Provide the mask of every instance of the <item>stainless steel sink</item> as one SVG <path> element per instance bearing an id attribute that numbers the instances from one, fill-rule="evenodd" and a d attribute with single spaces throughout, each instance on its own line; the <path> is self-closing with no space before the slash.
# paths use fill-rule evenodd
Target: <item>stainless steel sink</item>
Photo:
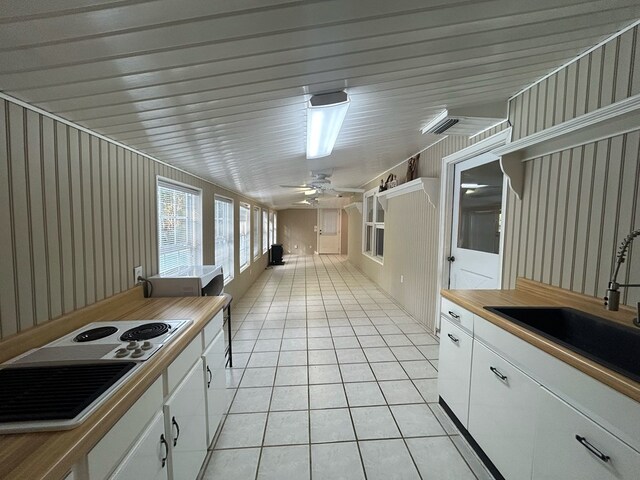
<path id="1" fill-rule="evenodd" d="M 640 329 L 624 326 L 611 321 L 570 308 L 532 307 L 487 307 L 486 309 L 529 330 L 545 337 L 608 368 L 640 382 Z"/>

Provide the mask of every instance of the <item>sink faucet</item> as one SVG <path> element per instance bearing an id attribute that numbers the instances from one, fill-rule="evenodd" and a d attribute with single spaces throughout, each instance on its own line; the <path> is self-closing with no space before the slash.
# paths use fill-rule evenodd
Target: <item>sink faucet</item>
<path id="1" fill-rule="evenodd" d="M 608 310 L 615 311 L 619 310 L 620 292 L 619 287 L 640 287 L 640 284 L 621 284 L 617 283 L 617 278 L 621 265 L 625 261 L 625 257 L 629 247 L 635 238 L 640 236 L 640 229 L 637 229 L 626 236 L 619 249 L 615 266 L 612 273 L 604 299 L 604 304 Z M 633 320 L 635 325 L 640 326 L 640 302 L 638 305 L 638 316 Z"/>

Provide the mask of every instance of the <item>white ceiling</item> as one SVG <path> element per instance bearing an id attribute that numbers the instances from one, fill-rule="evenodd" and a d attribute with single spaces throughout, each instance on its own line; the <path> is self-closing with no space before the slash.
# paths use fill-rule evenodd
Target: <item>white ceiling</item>
<path id="1" fill-rule="evenodd" d="M 637 18 L 640 11 L 638 0 L 535 0 L 328 0 L 306 1 L 266 0 L 1 0 L 0 5 L 0 90 L 204 178 L 274 205 L 287 205 L 304 197 L 277 185 L 304 183 L 310 171 L 334 168 L 333 183 L 338 186 L 359 186 L 429 145 L 435 138 L 418 131 L 442 109 L 498 101 L 506 101 L 509 96 Z M 323 159 L 305 160 L 307 94 L 346 89 L 353 101 L 332 155 Z"/>

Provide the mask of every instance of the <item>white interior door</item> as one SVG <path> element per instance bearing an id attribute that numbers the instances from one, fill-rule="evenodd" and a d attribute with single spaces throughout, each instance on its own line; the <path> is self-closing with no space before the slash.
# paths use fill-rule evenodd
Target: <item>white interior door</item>
<path id="1" fill-rule="evenodd" d="M 454 190 L 450 263 L 450 289 L 493 289 L 500 288 L 501 255 L 503 211 L 506 191 L 504 177 L 499 164 L 499 158 L 489 152 L 455 165 Z"/>
<path id="2" fill-rule="evenodd" d="M 339 254 L 341 249 L 341 209 L 318 209 L 318 234 L 317 241 L 319 254 Z"/>

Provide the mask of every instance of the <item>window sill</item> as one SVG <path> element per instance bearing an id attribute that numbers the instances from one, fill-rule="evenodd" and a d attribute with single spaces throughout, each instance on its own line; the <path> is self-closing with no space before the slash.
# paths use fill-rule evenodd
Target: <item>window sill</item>
<path id="1" fill-rule="evenodd" d="M 249 268 L 250 264 L 249 263 L 245 265 L 241 267 L 240 268 L 240 273 L 242 273 Z"/>
<path id="2" fill-rule="evenodd" d="M 383 257 L 375 256 L 369 254 L 365 252 L 362 252 L 363 256 L 381 265 L 383 265 L 384 264 L 383 259 Z"/>
<path id="3" fill-rule="evenodd" d="M 225 278 L 224 281 L 224 286 L 226 286 L 233 281 L 234 277 L 232 276 Z"/>

